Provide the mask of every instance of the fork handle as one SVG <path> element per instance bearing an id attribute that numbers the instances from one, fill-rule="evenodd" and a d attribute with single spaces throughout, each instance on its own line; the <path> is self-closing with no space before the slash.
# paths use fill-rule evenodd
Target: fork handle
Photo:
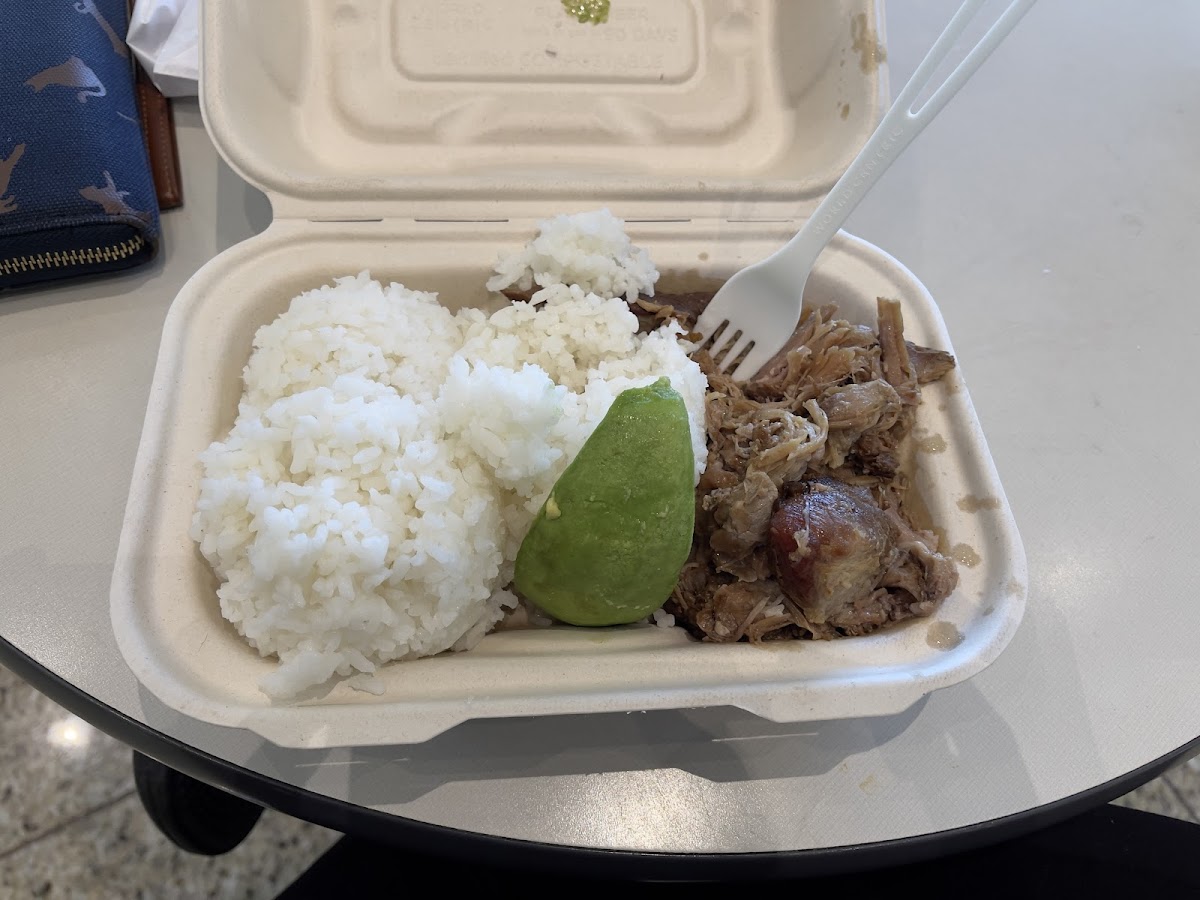
<path id="1" fill-rule="evenodd" d="M 1033 4 L 1036 0 L 1013 0 L 993 25 L 919 108 L 914 108 L 917 97 L 930 83 L 935 72 L 970 22 L 976 17 L 987 0 L 965 0 L 854 160 L 797 234 L 773 256 L 776 264 L 785 262 L 798 279 L 806 278 L 817 257 L 868 191 L 896 158 L 940 111 L 990 55 Z"/>

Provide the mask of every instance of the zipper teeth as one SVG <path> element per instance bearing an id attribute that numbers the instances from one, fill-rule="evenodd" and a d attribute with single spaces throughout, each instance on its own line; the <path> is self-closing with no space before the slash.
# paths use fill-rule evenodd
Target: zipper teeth
<path id="1" fill-rule="evenodd" d="M 10 258 L 0 260 L 0 275 L 9 275 L 42 270 L 120 261 L 137 253 L 145 247 L 146 242 L 143 236 L 137 235 L 114 245 L 76 250 L 57 251 Z"/>

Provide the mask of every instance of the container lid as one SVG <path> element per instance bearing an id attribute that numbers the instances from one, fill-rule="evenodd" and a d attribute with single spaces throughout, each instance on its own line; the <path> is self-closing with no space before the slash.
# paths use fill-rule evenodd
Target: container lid
<path id="1" fill-rule="evenodd" d="M 778 0 L 611 0 L 605 23 L 580 22 L 557 0 L 206 0 L 202 33 L 202 106 L 210 134 L 228 163 L 272 197 L 276 218 L 363 219 L 394 217 L 483 220 L 538 216 L 586 205 L 607 205 L 628 218 L 790 219 L 805 216 L 839 176 L 876 124 L 885 90 L 879 0 L 807 3 Z"/>

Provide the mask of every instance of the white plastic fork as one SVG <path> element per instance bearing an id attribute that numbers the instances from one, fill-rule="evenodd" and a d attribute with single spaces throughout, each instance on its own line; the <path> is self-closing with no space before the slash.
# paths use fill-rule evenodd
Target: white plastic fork
<path id="1" fill-rule="evenodd" d="M 804 288 L 817 258 L 856 206 L 900 153 L 929 124 L 1017 24 L 1036 0 L 1014 0 L 920 108 L 914 108 L 918 96 L 929 84 L 935 71 L 987 0 L 965 0 L 852 163 L 797 234 L 775 254 L 736 273 L 723 285 L 698 320 L 696 330 L 706 338 L 704 344 L 721 370 L 738 378 L 750 378 L 781 349 L 796 329 L 801 312 Z"/>

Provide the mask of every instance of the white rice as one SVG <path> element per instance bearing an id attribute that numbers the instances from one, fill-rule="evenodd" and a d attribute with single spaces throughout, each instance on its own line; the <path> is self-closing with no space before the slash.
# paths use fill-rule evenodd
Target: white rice
<path id="1" fill-rule="evenodd" d="M 660 608 L 654 611 L 652 615 L 653 624 L 662 628 L 674 628 L 676 623 L 674 615 Z"/>
<path id="2" fill-rule="evenodd" d="M 267 695 L 285 700 L 334 676 L 365 675 L 354 686 L 378 691 L 373 675 L 380 663 L 472 647 L 517 601 L 506 588 L 522 538 L 552 486 L 620 392 L 667 376 L 685 400 L 691 418 L 697 479 L 705 463 L 704 378 L 671 327 L 643 336 L 625 302 L 562 284 L 543 283 L 535 304 L 517 304 L 490 315 L 469 308 L 453 316 L 430 294 L 377 283 L 364 273 L 298 296 L 283 315 L 257 332 L 236 423 L 227 437 L 206 449 L 192 535 L 220 579 L 220 611 L 263 656 L 277 655 L 281 665 L 260 683 Z M 596 256 L 599 245 L 587 237 L 585 254 L 546 240 L 536 254 L 556 252 L 566 261 Z M 646 259 L 626 241 L 611 240 L 609 256 L 613 261 Z M 567 241 L 600 214 L 588 214 L 582 224 L 554 226 L 555 241 Z M 630 286 L 611 274 L 588 282 L 610 293 Z"/>
<path id="3" fill-rule="evenodd" d="M 624 230 L 624 222 L 605 209 L 592 212 L 559 216 L 539 223 L 539 234 L 521 252 L 501 256 L 496 265 L 496 274 L 486 283 L 489 290 L 500 291 L 514 286 L 521 290 L 530 290 L 536 285 L 542 288 L 560 284 L 577 285 L 585 291 L 606 297 L 625 297 L 632 302 L 642 293 L 652 297 L 659 274 L 645 251 L 633 245 Z"/>

